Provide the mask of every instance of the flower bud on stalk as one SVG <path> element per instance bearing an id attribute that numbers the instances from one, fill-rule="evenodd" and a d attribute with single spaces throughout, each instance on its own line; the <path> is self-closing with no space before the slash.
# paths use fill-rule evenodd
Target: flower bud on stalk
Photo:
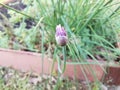
<path id="1" fill-rule="evenodd" d="M 61 46 L 65 46 L 67 44 L 67 40 L 68 40 L 67 34 L 64 28 L 64 26 L 63 28 L 60 24 L 56 26 L 56 32 L 55 37 L 57 44 Z"/>

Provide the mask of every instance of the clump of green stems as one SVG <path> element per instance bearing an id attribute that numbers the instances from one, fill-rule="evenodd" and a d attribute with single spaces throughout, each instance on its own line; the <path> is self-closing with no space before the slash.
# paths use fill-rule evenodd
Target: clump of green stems
<path id="1" fill-rule="evenodd" d="M 33 43 L 36 39 L 36 32 L 40 31 L 40 34 L 42 38 L 40 40 L 42 45 L 41 51 L 43 55 L 47 53 L 48 55 L 52 56 L 52 57 L 55 61 L 59 59 L 60 61 L 60 57 L 61 53 L 63 56 L 62 49 L 58 46 L 56 45 L 55 38 L 54 39 L 56 25 L 61 24 L 64 26 L 67 31 L 69 40 L 67 45 L 66 48 L 66 59 L 72 58 L 72 62 L 65 62 L 67 63 L 76 65 L 77 64 L 98 64 L 100 65 L 96 57 L 97 55 L 102 56 L 105 60 L 110 61 L 110 56 L 114 60 L 116 59 L 119 54 L 116 49 L 115 44 L 118 41 L 117 36 L 120 29 L 120 21 L 119 23 L 120 17 L 120 2 L 116 0 L 87 0 L 52 0 L 48 1 L 38 0 L 28 0 L 27 4 L 28 4 L 27 8 L 26 9 L 22 11 L 23 12 L 11 8 L 5 5 L 0 3 L 0 5 L 2 5 L 7 8 L 12 10 L 19 14 L 23 15 L 23 20 L 26 18 L 30 18 L 34 20 L 38 24 L 29 31 L 21 30 L 22 24 L 20 27 L 16 32 L 21 31 L 26 32 L 31 34 L 25 34 L 27 35 L 23 38 L 24 40 L 25 46 L 30 50 L 36 51 L 38 50 L 34 48 L 35 43 Z M 88 81 L 87 77 L 84 71 L 84 67 L 81 67 L 81 71 L 82 70 L 87 81 Z M 95 61 L 93 62 L 95 63 L 90 63 L 86 60 L 90 58 Z M 31 8 L 35 10 L 33 16 L 32 14 L 29 10 L 31 10 Z M 45 50 L 44 45 L 46 44 L 48 45 L 47 50 Z M 91 69 L 89 69 L 93 72 L 95 77 L 95 72 Z M 42 19 L 40 18 L 45 18 L 40 22 L 38 22 Z M 29 12 L 25 14 L 25 12 L 23 11 L 28 11 Z M 39 23 L 41 28 L 43 29 L 39 28 Z M 33 41 L 30 40 L 33 35 L 32 39 Z M 31 3 L 28 2 L 33 2 L 31 6 Z M 24 0 L 21 1 L 25 2 Z M 27 41 L 26 39 L 27 36 Z M 111 54 L 108 53 L 110 52 Z"/>

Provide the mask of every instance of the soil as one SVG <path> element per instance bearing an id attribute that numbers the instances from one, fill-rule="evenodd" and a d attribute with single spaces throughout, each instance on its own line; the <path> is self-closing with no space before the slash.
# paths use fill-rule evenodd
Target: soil
<path id="1" fill-rule="evenodd" d="M 22 9 L 26 8 L 26 4 L 25 6 L 20 0 L 15 0 L 14 2 L 6 4 L 7 5 L 15 9 L 20 10 L 24 10 Z M 0 7 L 0 12 L 6 16 L 8 18 L 10 18 L 10 15 L 8 13 L 8 9 L 7 9 L 4 7 Z"/>
<path id="2" fill-rule="evenodd" d="M 18 71 L 14 69 L 9 67 L 10 68 L 0 67 L 0 89 L 3 89 L 1 90 L 9 88 L 9 90 L 24 90 L 22 89 L 27 90 L 38 90 L 38 88 L 40 89 L 41 87 L 41 90 L 53 90 L 56 86 L 58 82 L 59 79 L 55 76 L 46 75 L 42 75 L 42 76 L 35 73 L 29 72 L 24 72 Z M 83 83 L 81 82 L 76 82 L 75 80 L 71 80 L 62 78 L 61 77 L 60 82 L 58 86 L 60 88 L 56 90 L 88 90 L 87 87 L 87 83 L 86 85 L 84 81 Z M 23 88 L 26 87 L 26 89 Z"/>
<path id="3" fill-rule="evenodd" d="M 9 6 L 17 10 L 21 11 L 27 7 L 28 6 L 24 4 L 20 1 L 22 0 L 14 0 L 14 2 L 6 4 Z M 26 24 L 26 29 L 28 29 L 28 31 L 31 27 L 36 25 L 35 21 L 31 19 L 27 18 L 29 19 L 25 19 L 24 21 Z M 0 7 L 0 13 L 4 14 L 8 19 L 11 17 L 9 13 L 8 15 L 8 9 L 4 7 Z M 13 27 L 15 28 L 19 28 L 21 22 L 16 22 L 18 23 L 15 23 Z M 2 27 L 0 27 L 0 30 L 3 31 L 4 31 Z M 0 17 L 0 21 L 2 19 L 1 15 Z"/>

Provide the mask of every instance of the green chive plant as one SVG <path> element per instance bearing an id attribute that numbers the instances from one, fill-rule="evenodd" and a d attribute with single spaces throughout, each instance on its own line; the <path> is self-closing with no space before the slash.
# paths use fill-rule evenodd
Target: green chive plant
<path id="1" fill-rule="evenodd" d="M 118 33 L 120 30 L 120 2 L 116 0 L 23 0 L 21 1 L 27 5 L 27 6 L 23 11 L 19 11 L 3 4 L 1 2 L 0 4 L 12 11 L 8 14 L 11 14 L 10 22 L 14 23 L 19 22 L 21 23 L 19 27 L 14 29 L 14 33 L 16 36 L 15 48 L 19 49 L 22 48 L 27 49 L 31 51 L 41 52 L 43 54 L 47 54 L 51 57 L 56 61 L 60 61 L 63 57 L 65 54 L 67 60 L 71 59 L 71 63 L 66 61 L 66 64 L 74 64 L 72 65 L 81 64 L 90 64 L 87 59 L 91 59 L 94 60 L 94 64 L 99 64 L 98 60 L 104 60 L 109 61 L 117 59 L 120 54 L 116 48 L 115 44 L 118 42 Z M 68 42 L 66 46 L 66 54 L 62 53 L 62 48 L 58 45 L 57 44 L 55 40 L 55 29 L 58 24 L 60 24 L 65 27 L 65 29 L 68 35 Z M 26 19 L 30 19 L 34 21 L 37 25 L 32 27 L 28 30 L 26 28 L 26 23 L 24 22 Z M 87 81 L 88 81 L 87 77 L 84 71 L 85 67 L 81 67 L 81 69 Z M 90 67 L 91 72 L 93 72 L 93 74 L 96 78 L 95 72 Z M 13 13 L 13 12 L 17 14 L 15 17 Z M 18 16 L 19 13 L 20 17 L 20 19 Z M 4 39 L 7 37 L 3 36 L 1 37 L 5 37 Z"/>

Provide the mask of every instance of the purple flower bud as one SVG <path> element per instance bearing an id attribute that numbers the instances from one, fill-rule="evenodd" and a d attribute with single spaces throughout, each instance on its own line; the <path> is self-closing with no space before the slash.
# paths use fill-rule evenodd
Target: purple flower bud
<path id="1" fill-rule="evenodd" d="M 64 28 L 64 26 L 63 28 L 60 24 L 56 26 L 56 32 L 55 36 L 57 44 L 61 46 L 65 46 L 67 43 L 68 37 L 67 39 L 67 34 Z"/>

